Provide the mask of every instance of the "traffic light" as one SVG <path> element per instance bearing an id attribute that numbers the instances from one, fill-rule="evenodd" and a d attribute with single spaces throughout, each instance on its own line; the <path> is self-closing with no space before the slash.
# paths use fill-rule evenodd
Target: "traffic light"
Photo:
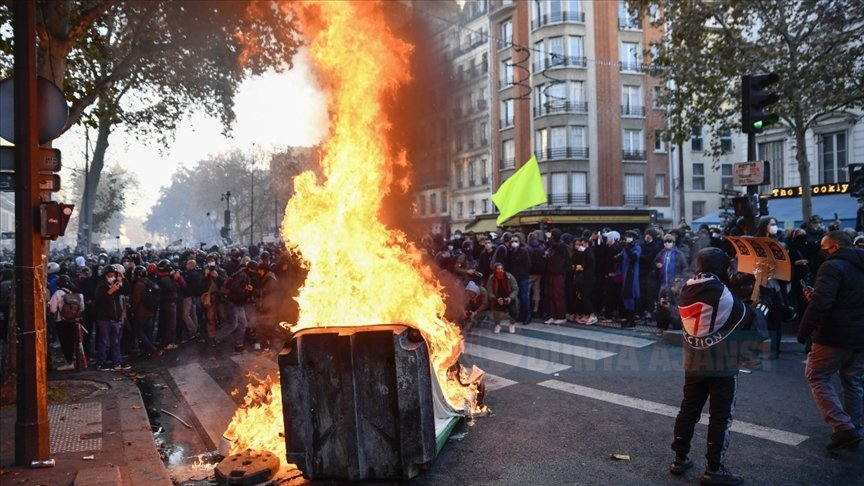
<path id="1" fill-rule="evenodd" d="M 776 103 L 779 99 L 779 94 L 769 90 L 769 86 L 779 81 L 779 76 L 774 72 L 742 76 L 742 132 L 750 134 L 760 133 L 769 125 L 776 123 L 780 119 L 777 114 L 764 112 L 767 107 Z"/>
<path id="2" fill-rule="evenodd" d="M 63 236 L 75 205 L 59 203 L 55 201 L 49 201 L 40 204 L 40 229 L 42 237 L 47 239 L 56 240 L 59 236 Z"/>
<path id="3" fill-rule="evenodd" d="M 851 196 L 860 199 L 864 199 L 864 163 L 857 163 L 855 164 L 849 164 L 848 169 L 850 186 L 848 191 Z"/>

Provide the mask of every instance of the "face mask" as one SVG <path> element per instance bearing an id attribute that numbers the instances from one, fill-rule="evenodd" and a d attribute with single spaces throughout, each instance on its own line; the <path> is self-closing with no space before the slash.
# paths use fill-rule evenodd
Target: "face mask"
<path id="1" fill-rule="evenodd" d="M 774 235 L 777 234 L 778 230 L 778 226 L 776 225 L 769 225 L 768 228 L 768 232 L 770 235 Z"/>
<path id="2" fill-rule="evenodd" d="M 112 284 L 116 281 L 116 278 L 114 277 L 107 277 L 106 279 L 107 283 Z"/>
<path id="3" fill-rule="evenodd" d="M 674 243 L 672 242 L 664 242 L 664 247 L 667 249 L 672 249 L 674 245 Z"/>
<path id="4" fill-rule="evenodd" d="M 518 249 L 520 245 L 518 242 L 512 242 L 510 246 L 514 249 Z"/>
<path id="5" fill-rule="evenodd" d="M 631 243 L 633 242 L 633 238 L 629 237 L 627 238 L 625 238 L 626 243 Z"/>
<path id="6" fill-rule="evenodd" d="M 576 250 L 580 252 L 584 252 L 586 249 L 586 247 L 584 246 L 578 246 L 577 245 Z"/>

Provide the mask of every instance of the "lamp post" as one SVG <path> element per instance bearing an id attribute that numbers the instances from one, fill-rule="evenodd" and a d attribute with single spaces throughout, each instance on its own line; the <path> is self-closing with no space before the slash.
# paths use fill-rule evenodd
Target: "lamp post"
<path id="1" fill-rule="evenodd" d="M 230 228 L 231 220 L 230 205 L 231 191 L 221 194 L 220 201 L 226 201 L 226 209 L 224 212 L 224 222 L 222 230 L 220 236 L 224 239 L 228 239 L 230 236 Z"/>

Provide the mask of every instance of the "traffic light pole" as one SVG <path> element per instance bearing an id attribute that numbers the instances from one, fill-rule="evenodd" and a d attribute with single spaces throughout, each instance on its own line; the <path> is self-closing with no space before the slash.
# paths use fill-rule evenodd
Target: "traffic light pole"
<path id="1" fill-rule="evenodd" d="M 756 137 L 755 133 L 747 133 L 747 160 L 752 161 L 757 159 L 757 154 Z M 755 197 L 758 193 L 758 186 L 754 185 L 748 185 L 746 188 L 746 195 L 753 204 Z M 757 225 L 756 216 L 753 216 L 747 226 L 748 232 L 753 232 L 748 236 L 754 236 Z M 754 204 L 754 211 L 758 208 L 758 204 Z"/>
<path id="2" fill-rule="evenodd" d="M 35 2 L 17 1 L 13 5 L 14 65 L 15 79 L 14 92 L 16 187 L 15 197 L 16 209 L 16 246 L 15 257 L 17 346 L 17 389 L 15 435 L 15 463 L 24 466 L 50 460 L 49 426 L 47 410 L 47 338 L 46 334 L 42 240 L 37 222 L 41 200 L 39 189 L 39 167 L 35 159 L 38 151 L 39 127 L 36 69 Z"/>

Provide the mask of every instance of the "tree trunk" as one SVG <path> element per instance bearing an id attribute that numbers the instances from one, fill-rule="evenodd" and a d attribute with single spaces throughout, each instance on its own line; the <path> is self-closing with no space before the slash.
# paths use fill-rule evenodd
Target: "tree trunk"
<path id="1" fill-rule="evenodd" d="M 805 223 L 809 220 L 812 214 L 812 199 L 810 169 L 810 164 L 807 157 L 806 144 L 806 125 L 803 119 L 803 115 L 796 113 L 795 116 L 793 128 L 796 144 L 796 158 L 800 179 L 800 183 L 802 190 L 801 200 L 802 210 L 802 218 Z"/>
<path id="2" fill-rule="evenodd" d="M 92 224 L 97 192 L 104 164 L 106 151 L 109 145 L 108 139 L 110 135 L 112 123 L 112 117 L 106 106 L 107 102 L 100 98 L 99 109 L 100 114 L 99 118 L 97 139 L 89 169 L 86 175 L 85 191 L 82 195 L 82 212 L 79 217 L 78 224 L 78 242 L 87 241 L 88 245 L 92 246 L 92 241 L 88 241 L 88 234 L 92 239 Z M 90 251 L 89 246 L 86 251 Z"/>

